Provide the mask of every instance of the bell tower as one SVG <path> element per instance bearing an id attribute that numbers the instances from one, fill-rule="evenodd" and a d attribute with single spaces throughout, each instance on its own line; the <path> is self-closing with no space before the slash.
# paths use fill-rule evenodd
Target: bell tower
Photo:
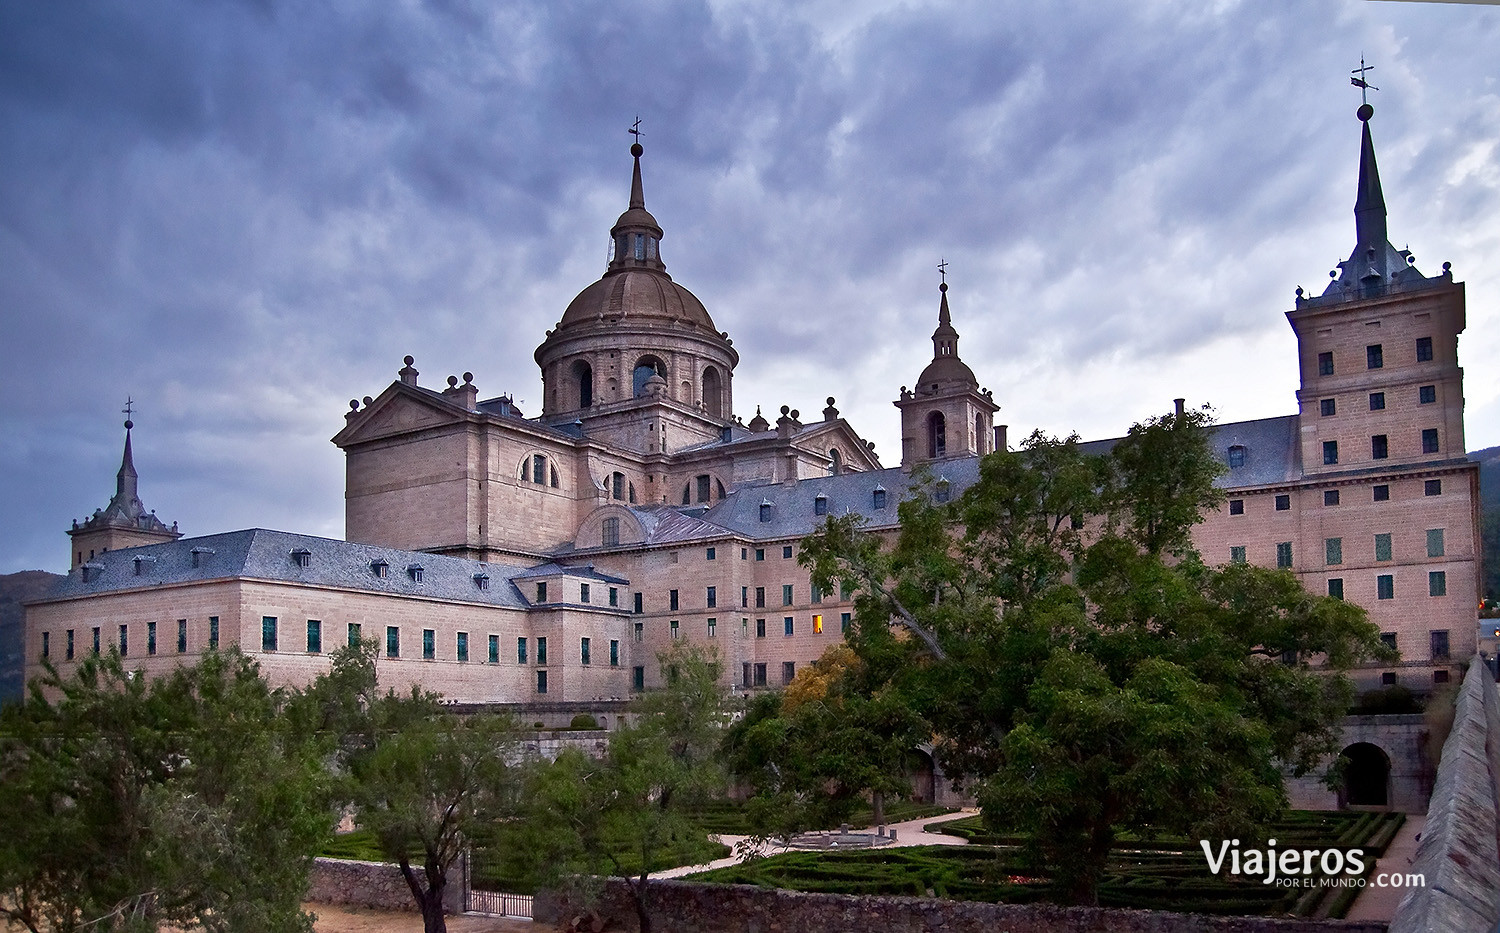
<path id="1" fill-rule="evenodd" d="M 132 412 L 133 402 L 127 401 L 125 426 L 126 433 L 121 465 L 117 473 L 116 493 L 105 508 L 98 510 L 81 522 L 76 519 L 68 533 L 71 539 L 70 552 L 70 569 L 76 569 L 99 553 L 114 549 L 167 542 L 182 537 L 175 523 L 169 528 L 153 513 L 146 510 L 138 495 L 138 474 L 133 463 L 131 430 L 134 422 L 128 417 Z"/>
<path id="2" fill-rule="evenodd" d="M 999 410 L 988 390 L 981 390 L 972 371 L 958 356 L 959 335 L 952 323 L 947 293 L 948 287 L 945 281 L 940 284 L 939 323 L 932 336 L 934 351 L 933 361 L 922 371 L 913 390 L 903 386 L 900 398 L 893 403 L 902 413 L 902 467 L 907 468 L 919 462 L 991 453 L 990 438 L 994 413 Z M 946 262 L 939 267 L 945 274 Z"/>

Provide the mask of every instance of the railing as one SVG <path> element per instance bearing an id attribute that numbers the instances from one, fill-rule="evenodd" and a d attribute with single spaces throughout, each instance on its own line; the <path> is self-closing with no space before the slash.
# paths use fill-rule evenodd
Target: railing
<path id="1" fill-rule="evenodd" d="M 471 888 L 466 891 L 465 906 L 466 912 L 527 919 L 532 919 L 532 896 L 485 890 L 475 890 Z"/>

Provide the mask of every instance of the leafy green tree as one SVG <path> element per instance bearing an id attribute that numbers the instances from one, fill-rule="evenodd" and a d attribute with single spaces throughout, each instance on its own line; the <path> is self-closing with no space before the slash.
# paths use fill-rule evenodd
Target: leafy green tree
<path id="1" fill-rule="evenodd" d="M 292 728 L 285 714 L 288 694 L 270 689 L 253 662 L 234 650 L 209 653 L 196 665 L 153 680 L 125 671 L 117 654 L 85 659 L 68 679 L 49 669 L 23 704 L 6 708 L 0 723 L 0 909 L 10 922 L 31 930 L 154 930 L 163 923 L 217 930 L 307 931 L 312 921 L 300 908 L 313 856 L 332 830 L 333 816 L 318 740 Z"/>
<path id="2" fill-rule="evenodd" d="M 602 758 L 594 758 L 577 751 L 565 751 L 554 763 L 536 769 L 526 795 L 529 805 L 525 818 L 505 827 L 500 837 L 522 855 L 533 876 L 550 883 L 566 882 L 587 896 L 585 887 L 605 875 L 622 876 L 626 880 L 642 933 L 652 931 L 652 871 L 691 862 L 707 847 L 706 833 L 690 817 L 697 807 L 722 795 L 726 778 L 718 753 L 728 715 L 725 695 L 719 684 L 721 666 L 716 655 L 683 642 L 659 656 L 665 686 L 645 694 L 636 704 L 629 723 L 612 732 Z"/>
<path id="3" fill-rule="evenodd" d="M 1301 774 L 1334 749 L 1337 720 L 1349 706 L 1350 684 L 1338 672 L 1367 658 L 1388 656 L 1361 608 L 1306 592 L 1291 573 L 1241 565 L 1207 567 L 1191 547 L 1192 528 L 1221 498 L 1213 483 L 1221 468 L 1206 439 L 1207 413 L 1189 411 L 1138 424 L 1105 455 L 1085 456 L 1075 442 L 1032 435 L 1019 450 L 984 457 L 977 482 L 955 501 L 943 504 L 920 492 L 900 505 L 901 528 L 892 542 L 861 533 L 857 518 L 834 519 L 804 545 L 803 556 L 820 586 L 840 581 L 858 586 L 852 645 L 880 688 L 899 694 L 924 715 L 947 773 L 973 783 L 991 826 L 1024 833 L 1032 856 L 1053 876 L 1060 898 L 1092 904 L 1116 833 L 1247 833 L 1285 804 L 1280 764 Z"/>

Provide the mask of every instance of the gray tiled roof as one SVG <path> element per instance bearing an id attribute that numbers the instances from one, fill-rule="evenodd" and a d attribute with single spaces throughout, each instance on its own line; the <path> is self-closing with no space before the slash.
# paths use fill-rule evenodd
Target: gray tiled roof
<path id="1" fill-rule="evenodd" d="M 547 562 L 513 574 L 510 579 L 526 579 L 567 575 L 571 577 L 622 585 L 630 583 L 628 579 L 606 574 L 594 568 L 592 564 L 575 566 L 562 565 L 556 562 Z"/>
<path id="2" fill-rule="evenodd" d="M 1225 472 L 1215 483 L 1219 488 L 1230 489 L 1295 482 L 1302 478 L 1298 432 L 1299 415 L 1288 415 L 1270 418 L 1216 425 L 1210 429 L 1210 443 L 1221 461 L 1228 465 L 1228 448 L 1235 445 L 1246 447 L 1245 465 Z M 1079 449 L 1086 454 L 1100 455 L 1108 453 L 1121 437 L 1080 443 Z"/>
<path id="3" fill-rule="evenodd" d="M 524 610 L 528 605 L 510 581 L 526 568 L 262 529 L 250 529 L 100 553 L 92 560 L 88 583 L 77 569 L 58 582 L 45 598 L 53 599 L 154 587 L 160 585 L 242 577 L 319 585 L 377 593 L 470 602 Z M 309 554 L 309 565 L 301 568 L 291 554 L 304 548 Z M 381 560 L 389 566 L 387 577 L 377 577 L 370 566 Z M 423 567 L 422 582 L 413 580 L 407 568 L 414 565 Z M 489 586 L 481 590 L 474 578 L 477 573 L 489 576 Z M 199 567 L 192 567 L 192 550 L 200 550 Z M 141 575 L 135 575 L 134 560 L 143 557 Z"/>

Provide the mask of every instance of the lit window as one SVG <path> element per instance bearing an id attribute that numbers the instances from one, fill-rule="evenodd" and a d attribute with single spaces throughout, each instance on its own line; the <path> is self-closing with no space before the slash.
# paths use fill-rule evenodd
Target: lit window
<path id="1" fill-rule="evenodd" d="M 812 629 L 814 634 L 822 634 L 823 630 L 823 618 L 821 614 L 815 614 L 812 618 Z"/>

